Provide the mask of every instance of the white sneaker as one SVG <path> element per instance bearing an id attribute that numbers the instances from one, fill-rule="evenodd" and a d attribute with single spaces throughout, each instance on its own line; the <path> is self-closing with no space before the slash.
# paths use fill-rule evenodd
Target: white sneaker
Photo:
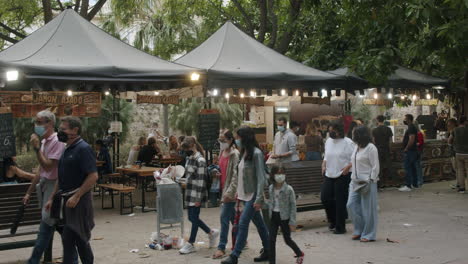
<path id="1" fill-rule="evenodd" d="M 412 191 L 412 189 L 406 186 L 404 186 L 398 189 L 398 190 L 402 192 L 408 192 Z"/>
<path id="2" fill-rule="evenodd" d="M 180 254 L 189 254 L 195 252 L 196 252 L 196 251 L 195 247 L 191 244 L 190 243 L 186 243 L 179 251 Z"/>
<path id="3" fill-rule="evenodd" d="M 216 229 L 212 229 L 211 233 L 207 236 L 209 236 L 209 248 L 213 248 L 217 246 L 218 238 L 220 234 L 220 231 Z"/>

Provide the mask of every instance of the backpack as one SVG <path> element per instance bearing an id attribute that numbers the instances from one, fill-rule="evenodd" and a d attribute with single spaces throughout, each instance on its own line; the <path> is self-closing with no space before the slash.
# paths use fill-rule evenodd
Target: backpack
<path id="1" fill-rule="evenodd" d="M 417 147 L 419 151 L 423 151 L 422 150 L 424 146 L 425 141 L 424 140 L 424 134 L 423 136 L 422 132 L 417 132 Z"/>

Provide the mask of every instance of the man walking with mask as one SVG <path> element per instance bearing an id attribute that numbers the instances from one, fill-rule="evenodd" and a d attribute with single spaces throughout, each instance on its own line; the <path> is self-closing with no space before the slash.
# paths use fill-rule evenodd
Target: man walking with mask
<path id="1" fill-rule="evenodd" d="M 276 160 L 279 162 L 285 163 L 293 161 L 298 161 L 299 159 L 296 148 L 297 140 L 297 136 L 291 130 L 286 128 L 287 124 L 287 119 L 284 117 L 280 117 L 277 122 L 277 127 L 278 131 L 275 136 L 273 154 L 271 158 Z"/>
<path id="2" fill-rule="evenodd" d="M 62 234 L 63 252 L 63 263 L 72 263 L 77 255 L 77 248 L 82 264 L 90 264 L 94 262 L 94 258 L 92 250 L 89 243 L 91 236 L 91 231 L 94 226 L 92 196 L 90 191 L 98 179 L 96 164 L 96 157 L 92 148 L 80 136 L 82 128 L 80 119 L 76 117 L 64 117 L 61 121 L 58 135 L 58 139 L 67 145 L 64 152 L 59 161 L 58 168 L 58 181 L 55 188 L 54 197 L 49 200 L 46 206 L 47 210 L 53 207 L 54 212 L 53 215 L 56 215 L 56 209 L 62 210 L 63 219 L 64 225 Z"/>
<path id="3" fill-rule="evenodd" d="M 45 210 L 45 205 L 49 199 L 54 189 L 56 183 L 58 162 L 65 148 L 65 144 L 59 141 L 55 132 L 54 134 L 54 128 L 56 119 L 54 114 L 47 109 L 38 113 L 35 120 L 34 134 L 32 134 L 30 142 L 36 154 L 37 159 L 40 165 L 39 172 L 33 180 L 23 199 L 24 204 L 28 204 L 32 193 L 36 190 L 41 203 L 42 211 L 42 216 L 38 235 L 35 246 L 33 250 L 31 258 L 28 260 L 28 264 L 38 264 L 45 250 L 49 245 L 54 233 L 54 221 L 50 217 L 49 212 Z"/>

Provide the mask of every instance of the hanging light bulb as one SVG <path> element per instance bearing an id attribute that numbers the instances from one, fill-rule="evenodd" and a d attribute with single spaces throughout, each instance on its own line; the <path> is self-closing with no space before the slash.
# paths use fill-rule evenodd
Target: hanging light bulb
<path id="1" fill-rule="evenodd" d="M 155 91 L 154 94 L 155 96 L 156 94 L 156 96 L 160 94 L 159 91 Z"/>
<path id="2" fill-rule="evenodd" d="M 282 96 L 286 95 L 286 90 L 284 89 L 281 90 L 281 94 Z"/>
<path id="3" fill-rule="evenodd" d="M 414 94 L 412 97 L 412 100 L 416 100 L 417 98 L 416 94 L 415 96 Z"/>
<path id="4" fill-rule="evenodd" d="M 109 91 L 105 91 L 105 96 L 109 96 L 110 94 L 110 92 Z"/>
<path id="5" fill-rule="evenodd" d="M 229 93 L 226 93 L 225 96 L 226 99 L 229 99 L 230 97 Z"/>
<path id="6" fill-rule="evenodd" d="M 245 94 L 244 96 L 244 93 L 240 93 L 240 97 L 243 98 L 244 98 Z"/>
<path id="7" fill-rule="evenodd" d="M 67 96 L 70 96 L 70 98 L 73 94 L 72 90 L 68 90 L 67 92 Z"/>
<path id="8" fill-rule="evenodd" d="M 253 90 L 250 91 L 250 96 L 252 97 L 256 97 L 256 92 Z"/>
<path id="9" fill-rule="evenodd" d="M 378 99 L 379 95 L 378 97 L 378 93 L 375 93 L 374 95 L 374 99 Z"/>
<path id="10" fill-rule="evenodd" d="M 299 96 L 300 94 L 299 90 L 296 90 L 295 94 L 297 95 L 295 96 Z"/>
<path id="11" fill-rule="evenodd" d="M 213 96 L 218 96 L 218 89 L 213 89 L 213 93 L 212 91 Z"/>
<path id="12" fill-rule="evenodd" d="M 392 99 L 393 97 L 392 93 L 388 93 L 387 97 L 389 98 L 387 99 Z"/>
<path id="13" fill-rule="evenodd" d="M 431 98 L 431 96 L 428 92 L 426 95 L 426 99 L 430 100 Z"/>
<path id="14" fill-rule="evenodd" d="M 199 74 L 195 72 L 191 74 L 191 80 L 194 81 L 198 81 L 200 77 L 200 74 Z"/>
<path id="15" fill-rule="evenodd" d="M 323 89 L 321 90 L 322 94 L 322 98 L 324 98 L 328 96 L 328 94 L 327 90 Z"/>

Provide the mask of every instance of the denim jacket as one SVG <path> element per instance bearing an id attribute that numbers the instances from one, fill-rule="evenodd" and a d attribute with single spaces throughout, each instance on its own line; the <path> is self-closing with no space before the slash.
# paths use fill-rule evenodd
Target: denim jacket
<path id="1" fill-rule="evenodd" d="M 265 173 L 265 165 L 263 152 L 259 149 L 255 147 L 252 160 L 244 160 L 244 176 L 243 174 L 244 191 L 247 193 L 256 193 L 256 197 L 255 204 L 263 204 L 264 200 L 264 189 L 266 182 L 265 183 L 266 178 Z"/>
<path id="2" fill-rule="evenodd" d="M 279 197 L 280 216 L 283 221 L 289 220 L 289 225 L 296 225 L 296 198 L 295 193 L 293 188 L 285 182 L 280 190 Z M 274 199 L 275 195 L 274 190 L 274 185 L 270 185 L 269 190 L 269 201 L 268 201 L 270 217 L 271 218 L 273 212 L 274 204 Z"/>

